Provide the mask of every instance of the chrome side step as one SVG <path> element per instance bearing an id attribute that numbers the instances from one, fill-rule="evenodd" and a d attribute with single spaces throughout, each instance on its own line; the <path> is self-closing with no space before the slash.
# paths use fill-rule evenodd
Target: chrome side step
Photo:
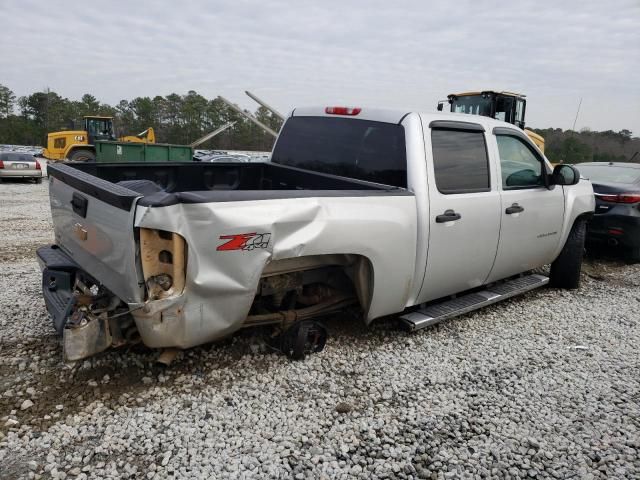
<path id="1" fill-rule="evenodd" d="M 531 274 L 493 285 L 484 290 L 467 294 L 456 298 L 425 306 L 415 311 L 400 316 L 401 320 L 412 330 L 418 330 L 440 322 L 446 319 L 461 315 L 469 312 L 545 285 L 549 282 L 549 278 L 538 274 Z"/>

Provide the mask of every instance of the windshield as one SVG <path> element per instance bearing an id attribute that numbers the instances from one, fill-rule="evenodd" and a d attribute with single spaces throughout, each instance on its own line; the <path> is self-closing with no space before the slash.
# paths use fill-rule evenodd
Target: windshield
<path id="1" fill-rule="evenodd" d="M 501 95 L 496 95 L 496 110 L 494 116 L 494 118 L 498 120 L 503 121 L 510 123 L 514 123 L 513 117 L 514 105 L 514 98 L 512 97 Z"/>
<path id="2" fill-rule="evenodd" d="M 87 127 L 88 133 L 92 138 L 103 139 L 109 139 L 113 138 L 112 122 L 111 118 L 107 119 L 89 118 L 87 121 Z"/>
<path id="3" fill-rule="evenodd" d="M 583 176 L 594 182 L 616 183 L 631 184 L 636 183 L 640 181 L 640 168 L 600 165 L 585 165 L 577 164 L 576 166 Z"/>
<path id="4" fill-rule="evenodd" d="M 486 116 L 491 116 L 491 97 L 484 98 L 480 95 L 468 95 L 466 96 L 460 96 L 454 99 L 452 103 L 452 107 L 451 111 L 455 113 L 462 113 Z"/>
<path id="5" fill-rule="evenodd" d="M 403 127 L 397 124 L 342 118 L 314 117 L 293 117 L 286 122 L 279 136 L 272 155 L 272 162 L 305 169 L 400 187 L 407 187 L 405 138 Z"/>

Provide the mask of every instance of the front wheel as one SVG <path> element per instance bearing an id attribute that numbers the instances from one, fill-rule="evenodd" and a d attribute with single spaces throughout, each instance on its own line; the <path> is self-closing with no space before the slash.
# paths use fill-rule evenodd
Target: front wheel
<path id="1" fill-rule="evenodd" d="M 582 219 L 577 219 L 571 230 L 564 246 L 560 254 L 551 265 L 550 280 L 550 285 L 557 288 L 572 289 L 579 288 L 581 268 L 584 254 L 584 249 L 586 234 L 586 220 Z"/>
<path id="2" fill-rule="evenodd" d="M 76 149 L 78 150 L 73 151 L 69 157 L 69 160 L 73 161 L 84 162 L 90 162 L 95 161 L 95 153 L 90 150 L 80 149 Z"/>

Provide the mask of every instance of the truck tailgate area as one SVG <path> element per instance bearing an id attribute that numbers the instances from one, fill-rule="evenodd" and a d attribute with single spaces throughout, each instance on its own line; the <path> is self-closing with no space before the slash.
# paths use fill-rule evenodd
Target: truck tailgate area
<path id="1" fill-rule="evenodd" d="M 126 303 L 137 303 L 143 301 L 143 287 L 141 280 L 139 261 L 137 257 L 134 227 L 134 217 L 137 199 L 140 194 L 90 175 L 64 164 L 53 164 L 49 166 L 51 208 L 56 242 L 65 253 L 81 268 L 94 277 Z"/>

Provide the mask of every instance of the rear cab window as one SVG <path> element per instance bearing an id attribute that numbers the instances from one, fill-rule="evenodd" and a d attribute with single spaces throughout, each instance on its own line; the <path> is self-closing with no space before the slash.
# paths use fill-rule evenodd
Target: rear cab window
<path id="1" fill-rule="evenodd" d="M 398 124 L 356 119 L 302 116 L 288 118 L 279 136 L 272 155 L 271 161 L 279 164 L 403 188 L 407 188 L 407 167 L 404 128 Z"/>

